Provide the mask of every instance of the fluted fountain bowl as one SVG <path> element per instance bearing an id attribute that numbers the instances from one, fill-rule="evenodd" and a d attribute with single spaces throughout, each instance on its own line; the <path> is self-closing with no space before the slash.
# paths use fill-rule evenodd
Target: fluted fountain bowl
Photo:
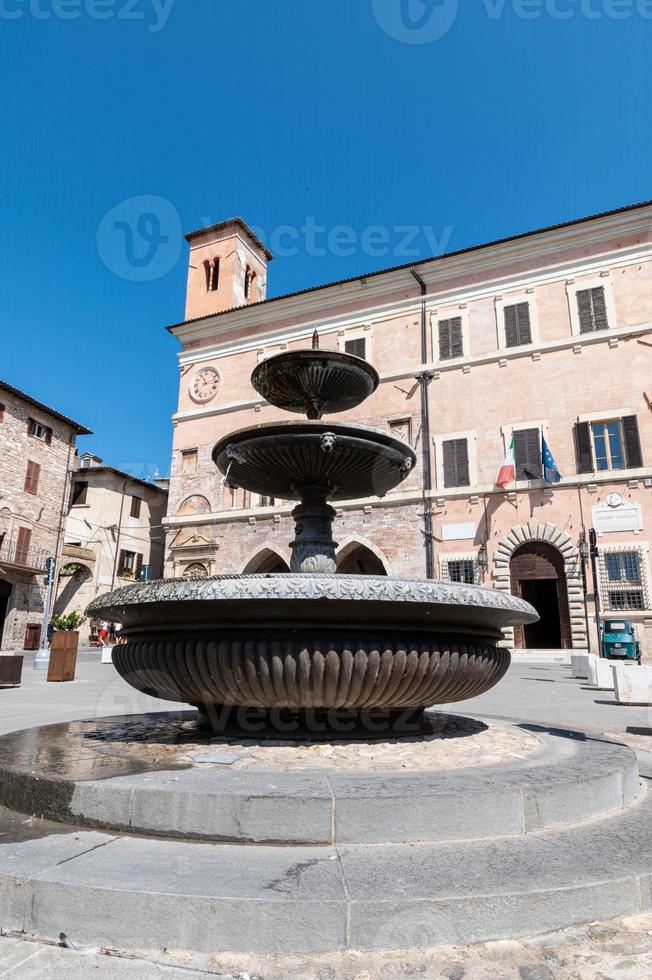
<path id="1" fill-rule="evenodd" d="M 271 404 L 288 411 L 305 415 L 310 419 L 317 419 L 324 415 L 350 410 L 360 404 L 375 391 L 379 383 L 379 376 L 374 367 L 359 357 L 342 352 L 314 349 L 285 352 L 263 361 L 254 369 L 251 380 L 254 388 Z"/>
<path id="2" fill-rule="evenodd" d="M 386 433 L 364 427 L 311 421 L 266 423 L 234 432 L 218 442 L 213 451 L 213 460 L 232 483 L 257 493 L 281 499 L 294 499 L 299 496 L 298 487 L 315 484 L 324 488 L 327 499 L 337 500 L 384 495 L 404 480 L 416 462 L 416 455 L 410 447 Z"/>
<path id="3" fill-rule="evenodd" d="M 267 717 L 302 719 L 324 716 L 326 724 L 349 717 L 355 723 L 364 718 L 393 725 L 399 716 L 419 717 L 427 706 L 458 701 L 484 693 L 500 680 L 509 666 L 510 652 L 498 646 L 503 628 L 537 621 L 537 614 L 528 603 L 500 591 L 453 583 L 348 575 L 271 574 L 164 580 L 127 587 L 96 599 L 86 611 L 89 616 L 122 623 L 127 643 L 113 648 L 113 663 L 124 679 L 144 694 L 197 706 L 203 723 L 222 730 L 231 723 L 233 711 L 260 708 Z"/>

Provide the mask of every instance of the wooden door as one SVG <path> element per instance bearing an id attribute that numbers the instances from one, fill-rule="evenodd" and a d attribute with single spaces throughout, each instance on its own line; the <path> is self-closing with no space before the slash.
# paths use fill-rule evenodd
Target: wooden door
<path id="1" fill-rule="evenodd" d="M 28 651 L 33 651 L 38 650 L 40 641 L 41 629 L 40 624 L 28 624 L 26 628 L 24 644 L 24 649 Z"/>

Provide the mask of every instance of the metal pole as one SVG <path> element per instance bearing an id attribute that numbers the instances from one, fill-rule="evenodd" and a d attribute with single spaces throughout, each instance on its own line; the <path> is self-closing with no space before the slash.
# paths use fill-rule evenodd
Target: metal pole
<path id="1" fill-rule="evenodd" d="M 429 392 L 429 384 L 433 377 L 433 372 L 423 371 L 415 377 L 421 386 L 421 398 L 423 471 L 424 503 L 424 525 L 426 572 L 426 577 L 432 580 L 435 576 L 435 566 L 432 500 L 431 496 L 432 486 L 432 474 L 430 436 Z M 428 337 L 426 300 L 427 288 L 423 279 L 412 266 L 410 273 L 419 285 L 421 292 L 421 356 L 422 364 L 426 364 L 428 360 Z"/>
<path id="2" fill-rule="evenodd" d="M 599 553 L 597 545 L 597 535 L 594 528 L 589 528 L 590 553 L 594 594 L 594 603 L 595 615 L 598 643 L 598 653 L 599 657 L 603 658 L 604 654 L 601 630 L 601 616 L 599 586 L 597 566 L 597 557 Z"/>
<path id="3" fill-rule="evenodd" d="M 50 658 L 50 652 L 47 646 L 47 638 L 55 579 L 55 569 L 56 563 L 55 558 L 51 557 L 46 560 L 47 573 L 45 582 L 47 586 L 46 599 L 44 610 L 44 621 L 41 633 L 39 649 L 36 651 L 33 663 L 33 669 L 38 670 L 48 669 Z"/>

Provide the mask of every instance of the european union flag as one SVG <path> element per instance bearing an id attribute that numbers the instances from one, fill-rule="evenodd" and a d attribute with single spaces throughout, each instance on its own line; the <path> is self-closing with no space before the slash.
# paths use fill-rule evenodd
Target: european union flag
<path id="1" fill-rule="evenodd" d="M 561 475 L 553 456 L 549 448 L 542 431 L 542 459 L 543 477 L 546 482 L 555 484 L 561 481 Z"/>

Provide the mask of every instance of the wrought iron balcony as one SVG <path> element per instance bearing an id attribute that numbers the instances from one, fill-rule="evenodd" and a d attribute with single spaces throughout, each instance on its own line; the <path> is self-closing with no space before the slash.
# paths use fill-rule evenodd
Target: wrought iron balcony
<path id="1" fill-rule="evenodd" d="M 48 552 L 30 543 L 27 548 L 19 546 L 20 542 L 5 540 L 0 540 L 0 566 L 9 566 L 16 569 L 33 573 L 44 573 Z"/>

